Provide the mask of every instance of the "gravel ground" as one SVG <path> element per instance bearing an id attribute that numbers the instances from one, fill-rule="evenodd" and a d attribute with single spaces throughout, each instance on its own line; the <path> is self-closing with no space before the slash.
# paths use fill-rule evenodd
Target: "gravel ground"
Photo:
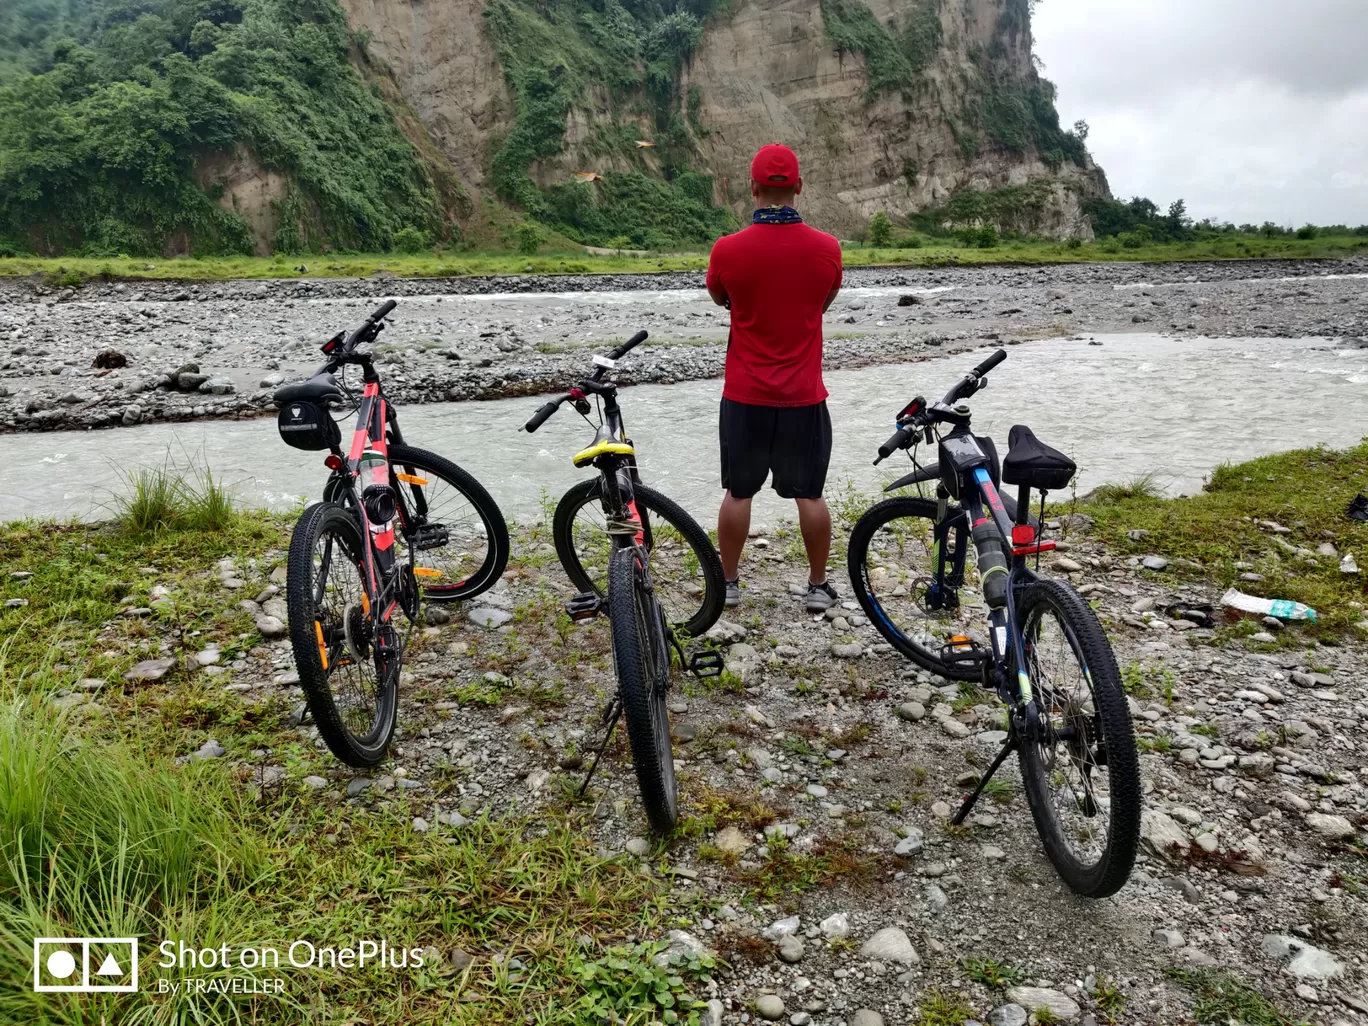
<path id="1" fill-rule="evenodd" d="M 977 704 L 893 654 L 848 600 L 833 619 L 804 614 L 795 593 L 806 574 L 790 526 L 762 528 L 746 553 L 744 603 L 715 628 L 735 677 L 714 688 L 677 681 L 671 709 L 685 829 L 667 846 L 649 841 L 621 731 L 595 778 L 582 821 L 604 853 L 622 853 L 672 885 L 678 947 L 705 946 L 722 954 L 707 1022 L 782 1021 L 797 1026 L 863 1026 L 915 1022 L 937 993 L 958 996 L 966 1013 L 999 1026 L 1024 1024 L 1027 1012 L 1049 1005 L 1058 1022 L 1186 1023 L 1194 1020 L 1194 994 L 1172 977 L 1175 970 L 1232 971 L 1296 1018 L 1318 1023 L 1368 1023 L 1368 681 L 1361 638 L 1319 647 L 1236 641 L 1155 610 L 1217 599 L 1212 587 L 1115 555 L 1073 521 L 1054 564 L 1097 604 L 1129 683 L 1145 788 L 1145 846 L 1130 883 L 1114 898 L 1093 902 L 1071 896 L 1042 855 L 1012 760 L 999 776 L 1012 786 L 980 804 L 969 828 L 947 829 L 949 812 L 997 747 L 999 708 L 987 694 Z M 360 777 L 326 755 L 306 766 L 274 764 L 268 749 L 238 772 L 323 802 L 369 807 L 400 802 L 437 844 L 478 814 L 527 816 L 565 804 L 594 738 L 601 705 L 612 684 L 607 623 L 572 626 L 556 616 L 568 588 L 542 531 L 521 531 L 510 571 L 475 607 L 435 608 L 411 640 L 393 763 Z M 202 688 L 220 688 L 246 702 L 302 700 L 287 643 L 277 638 L 226 664 L 211 647 L 192 661 Z M 225 611 L 242 601 L 278 634 L 283 552 L 273 550 L 205 569 L 207 591 Z M 175 639 L 152 630 L 141 644 L 147 658 L 172 652 Z M 97 683 L 55 700 L 94 709 L 102 700 Z M 290 735 L 323 746 L 307 719 Z M 1000 986 L 988 986 L 978 959 L 995 963 Z M 981 612 L 968 610 L 967 627 L 982 628 Z M 225 757 L 212 740 L 199 756 Z"/>
<path id="2" fill-rule="evenodd" d="M 278 383 L 308 375 L 320 360 L 318 345 L 390 295 L 404 299 L 377 347 L 387 389 L 403 403 L 485 399 L 558 391 L 583 373 L 588 356 L 644 327 L 653 337 L 624 363 L 623 381 L 668 382 L 721 375 L 727 332 L 726 315 L 698 292 L 701 274 L 676 274 L 442 279 L 290 280 L 187 284 L 174 282 L 91 283 L 79 289 L 51 289 L 32 279 L 0 279 L 0 431 L 109 427 L 158 421 L 257 416 L 274 408 L 270 398 Z M 826 317 L 826 365 L 835 368 L 918 359 L 950 341 L 1009 341 L 1135 331 L 1230 337 L 1368 337 L 1368 295 L 1359 276 L 1368 274 L 1368 258 L 1339 262 L 1263 262 L 1203 264 L 1120 264 L 927 270 L 853 269 L 846 274 L 846 291 Z"/>

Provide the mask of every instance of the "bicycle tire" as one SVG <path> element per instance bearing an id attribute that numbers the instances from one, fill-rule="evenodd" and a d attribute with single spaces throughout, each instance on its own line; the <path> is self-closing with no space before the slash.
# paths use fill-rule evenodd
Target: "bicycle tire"
<path id="1" fill-rule="evenodd" d="M 895 497 L 878 503 L 863 514 L 853 528 L 848 545 L 848 572 L 855 597 L 877 631 L 899 652 L 920 667 L 951 680 L 977 682 L 982 680 L 981 670 L 949 664 L 940 658 L 939 648 L 933 649 L 906 633 L 898 621 L 912 622 L 910 616 L 893 610 L 893 597 L 890 592 L 880 597 L 882 588 L 874 579 L 871 556 L 875 551 L 875 540 L 881 529 L 899 520 L 914 521 L 912 532 L 921 537 L 933 529 L 939 508 L 934 500 L 916 497 Z M 928 549 L 924 557 L 926 565 L 916 568 L 928 575 L 933 572 Z M 910 593 L 897 603 L 908 608 L 916 604 L 916 596 Z M 968 531 L 959 531 L 956 544 L 969 545 Z M 903 574 L 889 579 L 907 589 L 908 582 Z"/>
<path id="2" fill-rule="evenodd" d="M 1061 742 L 1047 755 L 1046 746 L 1022 738 L 1019 761 L 1028 804 L 1048 858 L 1071 889 L 1083 896 L 1101 898 L 1116 893 L 1125 883 L 1133 866 L 1140 835 L 1142 794 L 1137 751 L 1126 700 L 1113 651 L 1093 611 L 1076 591 L 1061 582 L 1041 579 L 1025 586 L 1017 603 L 1018 622 L 1029 645 L 1027 672 L 1040 710 L 1042 727 L 1048 722 L 1056 729 L 1081 696 L 1067 695 L 1058 681 L 1046 681 L 1041 665 L 1044 648 L 1066 645 L 1089 695 L 1093 715 L 1072 715 L 1065 726 L 1089 726 L 1105 756 L 1107 795 L 1095 795 L 1090 772 L 1079 772 L 1082 788 L 1071 786 L 1068 805 L 1080 812 L 1087 825 L 1077 828 L 1061 821 L 1060 812 L 1052 798 L 1051 784 L 1056 774 L 1065 785 L 1069 766 L 1077 773 L 1081 762 L 1100 769 L 1095 753 L 1089 759 L 1070 754 L 1068 766 L 1058 770 Z M 1085 843 L 1096 830 L 1093 822 L 1105 806 L 1109 822 L 1106 839 L 1094 861 L 1085 861 L 1070 842 L 1070 835 Z M 1051 612 L 1059 628 L 1059 639 L 1045 637 L 1044 617 Z M 1082 747 L 1093 752 L 1089 742 Z"/>
<path id="3" fill-rule="evenodd" d="M 413 508 L 412 491 L 431 486 L 399 481 L 396 473 L 423 472 L 413 476 L 435 478 L 453 489 L 473 507 L 485 536 L 485 551 L 478 564 L 467 573 L 464 564 L 450 565 L 450 559 L 462 560 L 461 543 L 452 548 L 451 541 L 466 543 L 479 536 L 469 527 L 459 535 L 437 547 L 455 552 L 454 557 L 428 556 L 436 549 L 422 549 L 411 545 L 408 540 L 417 525 L 402 525 L 405 544 L 414 549 L 414 568 L 434 570 L 446 577 L 460 578 L 451 582 L 425 583 L 421 572 L 417 579 L 422 598 L 435 602 L 451 602 L 471 599 L 489 589 L 503 575 L 510 553 L 510 541 L 506 522 L 499 506 L 477 479 L 452 461 L 427 450 L 393 443 L 388 449 L 392 487 L 406 490 L 405 502 L 408 508 Z M 337 479 L 332 478 L 323 496 L 325 502 L 336 497 Z M 434 503 L 428 495 L 430 511 L 443 505 L 440 500 Z"/>
<path id="4" fill-rule="evenodd" d="M 287 563 L 287 601 L 290 635 L 297 671 L 320 735 L 334 755 L 349 766 L 370 767 L 384 760 L 394 732 L 397 713 L 397 685 L 403 652 L 384 660 L 379 655 L 364 589 L 363 534 L 355 514 L 337 503 L 325 502 L 308 506 L 294 528 Z M 327 542 L 327 570 L 314 564 L 322 542 Z M 340 584 L 340 578 L 355 574 L 355 583 Z"/>
<path id="5" fill-rule="evenodd" d="M 648 520 L 662 521 L 674 529 L 699 563 L 696 573 L 686 577 L 687 561 L 681 556 L 681 566 L 676 569 L 656 537 L 656 526 L 651 530 L 653 579 L 671 630 L 687 632 L 690 637 L 700 637 L 722 617 L 725 600 L 725 583 L 720 557 L 707 534 L 689 514 L 675 502 L 654 489 L 638 484 L 634 489 L 639 511 L 644 511 Z M 581 592 L 595 592 L 603 599 L 607 565 L 599 573 L 597 582 L 585 566 L 582 545 L 577 545 L 575 535 L 576 520 L 587 505 L 601 503 L 602 478 L 591 478 L 578 483 L 568 490 L 558 504 L 553 517 L 553 541 L 559 560 L 575 588 Z M 682 581 L 701 578 L 702 593 L 695 601 L 687 596 Z M 604 526 L 597 523 L 590 525 L 595 537 L 612 544 Z"/>
<path id="6" fill-rule="evenodd" d="M 667 835 L 677 823 L 678 809 L 666 695 L 670 665 L 662 615 L 652 595 L 645 590 L 635 548 L 626 546 L 615 549 L 610 560 L 608 589 L 615 670 L 634 766 L 647 819 L 654 832 Z"/>

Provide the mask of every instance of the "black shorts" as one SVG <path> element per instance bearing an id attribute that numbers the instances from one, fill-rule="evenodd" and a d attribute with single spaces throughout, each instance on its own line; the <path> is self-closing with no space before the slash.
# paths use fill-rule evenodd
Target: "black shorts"
<path id="1" fill-rule="evenodd" d="M 745 404 L 722 398 L 719 425 L 722 487 L 739 499 L 751 498 L 763 487 L 768 474 L 773 473 L 773 487 L 780 497 L 815 499 L 822 497 L 832 449 L 832 427 L 826 403 L 800 407 L 773 407 Z"/>

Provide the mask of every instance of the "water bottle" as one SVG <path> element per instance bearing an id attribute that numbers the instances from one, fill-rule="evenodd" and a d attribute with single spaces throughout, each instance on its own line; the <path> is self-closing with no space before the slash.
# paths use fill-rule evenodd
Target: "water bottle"
<path id="1" fill-rule="evenodd" d="M 989 607 L 995 609 L 1003 607 L 1006 601 L 1008 578 L 1008 565 L 1001 538 L 992 522 L 986 521 L 975 526 L 972 530 L 972 537 L 977 551 L 977 561 L 983 593 Z"/>

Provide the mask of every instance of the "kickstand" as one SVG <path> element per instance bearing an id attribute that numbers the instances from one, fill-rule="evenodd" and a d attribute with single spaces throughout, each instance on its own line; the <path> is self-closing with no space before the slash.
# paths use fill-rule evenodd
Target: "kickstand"
<path id="1" fill-rule="evenodd" d="M 954 825 L 961 825 L 976 803 L 989 781 L 1000 767 L 1007 756 L 1019 746 L 1019 741 L 1014 731 L 1009 736 L 992 763 L 987 770 L 981 777 L 975 790 L 963 802 L 960 808 L 950 822 Z"/>
<path id="2" fill-rule="evenodd" d="M 622 705 L 619 697 L 615 695 L 611 702 L 604 709 L 600 720 L 606 728 L 603 740 L 595 754 L 593 760 L 577 793 L 577 798 L 582 797 L 590 783 L 601 758 L 607 747 L 622 712 Z"/>

